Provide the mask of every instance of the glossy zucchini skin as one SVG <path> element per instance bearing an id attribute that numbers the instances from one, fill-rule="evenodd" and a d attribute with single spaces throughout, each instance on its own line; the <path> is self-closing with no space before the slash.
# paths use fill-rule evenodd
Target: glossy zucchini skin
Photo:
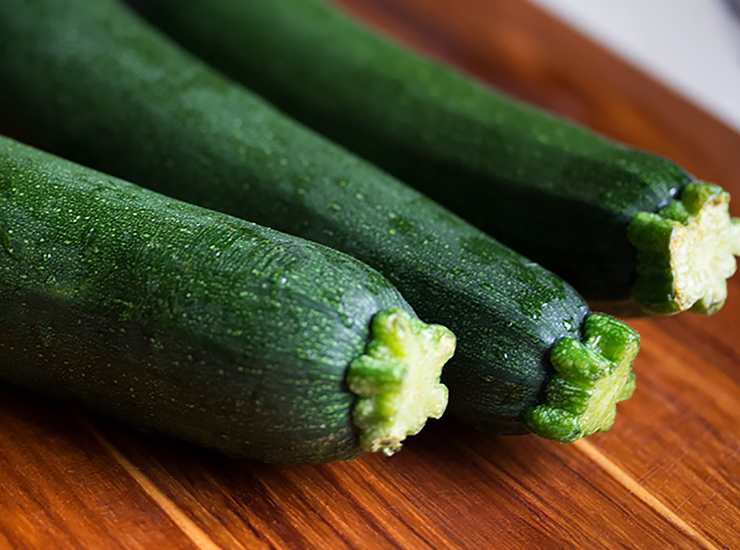
<path id="1" fill-rule="evenodd" d="M 589 299 L 601 302 L 630 300 L 636 276 L 636 252 L 628 237 L 628 225 L 639 212 L 656 212 L 670 203 L 693 178 L 669 160 L 610 141 L 586 129 L 512 99 L 434 61 L 422 57 L 362 27 L 326 0 L 288 0 L 248 3 L 238 0 L 214 0 L 207 3 L 154 0 L 140 3 L 144 12 L 177 40 L 294 117 L 368 159 L 412 185 L 498 239 L 564 277 Z"/>
<path id="2" fill-rule="evenodd" d="M 72 0 L 62 3 L 52 0 L 5 0 L 0 5 L 0 76 L 6 111 L 19 114 L 28 126 L 37 129 L 39 142 L 65 156 L 190 202 L 218 210 L 328 245 L 350 254 L 379 270 L 395 285 L 423 319 L 444 324 L 458 334 L 458 348 L 442 379 L 450 389 L 450 411 L 466 422 L 493 433 L 525 433 L 524 413 L 539 403 L 553 370 L 547 357 L 554 343 L 565 336 L 581 338 L 581 326 L 589 309 L 580 296 L 561 279 L 504 246 L 410 188 L 289 119 L 264 102 L 185 53 L 112 0 Z"/>
<path id="3" fill-rule="evenodd" d="M 156 430 L 236 456 L 271 462 L 322 462 L 352 457 L 361 452 L 351 410 L 358 397 L 347 388 L 346 375 L 350 363 L 364 353 L 374 315 L 392 306 L 414 315 L 399 293 L 379 273 L 354 259 L 320 245 L 164 197 L 0 137 L 0 379 L 80 403 L 139 427 Z"/>

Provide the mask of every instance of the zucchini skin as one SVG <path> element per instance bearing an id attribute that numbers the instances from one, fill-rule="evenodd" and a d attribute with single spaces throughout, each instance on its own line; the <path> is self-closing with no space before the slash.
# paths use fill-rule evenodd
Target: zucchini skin
<path id="1" fill-rule="evenodd" d="M 636 276 L 636 251 L 628 239 L 628 225 L 638 212 L 656 212 L 667 205 L 693 178 L 671 161 L 610 141 L 586 129 L 516 101 L 450 69 L 399 46 L 366 29 L 323 0 L 290 0 L 250 3 L 233 0 L 213 0 L 205 11 L 201 3 L 170 0 L 154 0 L 141 3 L 143 11 L 177 40 L 232 77 L 244 83 L 290 115 L 354 151 L 432 197 L 484 231 L 564 277 L 588 298 L 601 302 L 630 300 Z"/>
<path id="2" fill-rule="evenodd" d="M 363 354 L 373 315 L 391 306 L 412 312 L 401 296 L 380 274 L 354 259 L 327 248 L 223 215 L 172 200 L 0 137 L 0 376 L 2 380 L 64 398 L 70 398 L 138 427 L 153 429 L 236 456 L 271 462 L 322 462 L 353 457 L 359 452 L 357 431 L 352 422 L 352 407 L 358 398 L 346 388 L 345 374 L 352 360 Z"/>
<path id="3" fill-rule="evenodd" d="M 229 81 L 171 43 L 112 0 L 71 0 L 62 4 L 53 0 L 6 0 L 0 6 L 0 72 L 8 111 L 19 114 L 38 131 L 38 141 L 60 154 L 175 197 L 313 240 L 350 254 L 381 271 L 400 290 L 419 315 L 448 327 L 459 336 L 456 355 L 444 372 L 443 381 L 450 389 L 450 411 L 467 423 L 493 433 L 526 433 L 524 413 L 539 402 L 552 369 L 547 357 L 553 344 L 565 336 L 578 338 L 588 308 L 580 296 L 561 279 L 509 249 L 398 181 L 280 114 L 261 99 Z"/>

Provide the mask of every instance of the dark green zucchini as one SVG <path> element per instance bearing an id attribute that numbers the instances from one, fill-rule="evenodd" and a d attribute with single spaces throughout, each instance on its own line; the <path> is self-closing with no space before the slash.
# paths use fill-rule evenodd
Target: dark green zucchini
<path id="1" fill-rule="evenodd" d="M 4 0 L 0 5 L 0 93 L 6 97 L 4 112 L 19 114 L 45 146 L 77 160 L 176 197 L 326 244 L 361 259 L 387 276 L 423 318 L 448 325 L 458 336 L 458 351 L 442 380 L 451 388 L 450 410 L 466 422 L 495 433 L 535 433 L 568 441 L 611 425 L 615 403 L 632 387 L 630 363 L 636 351 L 635 334 L 619 322 L 600 316 L 591 317 L 581 297 L 561 279 L 503 246 L 418 193 L 278 113 L 272 107 L 187 54 L 114 1 Z M 577 346 L 572 355 L 557 352 L 551 365 L 552 346 Z M 564 383 L 579 395 L 559 392 Z M 610 391 L 596 390 L 599 379 Z"/>
<path id="2" fill-rule="evenodd" d="M 691 309 L 709 314 L 721 308 L 727 295 L 726 280 L 736 269 L 735 255 L 740 254 L 740 231 L 731 224 L 728 210 L 729 196 L 721 188 L 695 182 L 692 176 L 668 160 L 610 141 L 574 124 L 508 98 L 448 68 L 394 44 L 363 28 L 323 0 L 286 0 L 267 2 L 216 0 L 204 3 L 169 0 L 146 0 L 141 7 L 176 39 L 295 117 L 400 177 L 495 237 L 556 272 L 601 306 L 623 310 L 630 302 L 646 312 L 665 314 Z"/>
<path id="3" fill-rule="evenodd" d="M 361 451 L 396 452 L 405 436 L 419 432 L 429 416 L 439 418 L 446 407 L 447 389 L 439 381 L 442 366 L 453 353 L 454 337 L 445 327 L 423 324 L 390 283 L 374 270 L 334 250 L 243 221 L 172 200 L 0 137 L 0 379 L 79 402 L 139 427 L 155 429 L 237 456 L 272 462 L 321 462 L 353 457 Z"/>

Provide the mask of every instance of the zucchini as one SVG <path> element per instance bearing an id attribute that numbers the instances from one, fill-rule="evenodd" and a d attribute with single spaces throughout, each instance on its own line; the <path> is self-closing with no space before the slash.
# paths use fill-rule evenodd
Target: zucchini
<path id="1" fill-rule="evenodd" d="M 422 317 L 448 326 L 459 337 L 456 355 L 442 379 L 450 389 L 450 411 L 469 424 L 494 433 L 534 433 L 568 441 L 611 426 L 616 401 L 628 395 L 633 384 L 630 364 L 637 349 L 635 332 L 608 317 L 592 316 L 582 298 L 558 277 L 503 246 L 413 190 L 278 113 L 272 107 L 187 54 L 114 1 L 4 0 L 0 5 L 0 92 L 6 96 L 6 110 L 22 117 L 40 143 L 72 159 L 150 187 L 154 190 L 331 246 L 364 261 L 387 276 Z M 559 390 L 564 386 L 576 388 L 570 393 Z"/>
<path id="2" fill-rule="evenodd" d="M 716 186 L 695 181 L 692 176 L 668 160 L 608 140 L 574 124 L 508 98 L 436 62 L 428 60 L 365 29 L 323 0 L 288 0 L 248 3 L 238 0 L 212 0 L 205 14 L 202 3 L 171 0 L 152 0 L 141 4 L 148 15 L 178 40 L 233 77 L 254 89 L 286 112 L 360 154 L 431 196 L 480 228 L 561 275 L 598 306 L 621 311 L 670 314 L 690 309 L 706 314 L 720 310 L 727 296 L 726 280 L 736 271 L 735 255 L 740 254 L 740 231 L 728 214 L 729 194 Z"/>
<path id="3" fill-rule="evenodd" d="M 271 462 L 320 462 L 350 458 L 362 451 L 396 452 L 405 436 L 419 432 L 429 416 L 439 418 L 446 407 L 447 389 L 439 381 L 441 368 L 454 350 L 454 337 L 446 328 L 422 323 L 391 284 L 374 270 L 337 251 L 240 220 L 175 201 L 0 137 L 0 379 L 81 403 L 140 427 L 154 429 L 236 456 Z"/>

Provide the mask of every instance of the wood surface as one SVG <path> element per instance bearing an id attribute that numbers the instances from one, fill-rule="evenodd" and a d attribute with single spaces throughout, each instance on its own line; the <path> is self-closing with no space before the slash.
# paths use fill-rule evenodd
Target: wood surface
<path id="1" fill-rule="evenodd" d="M 740 281 L 735 277 L 725 310 L 711 318 L 687 315 L 665 319 L 630 321 L 642 333 L 642 351 L 637 361 L 638 389 L 633 399 L 621 405 L 615 429 L 570 446 L 529 437 L 489 438 L 449 422 L 435 422 L 391 460 L 371 455 L 355 461 L 321 466 L 281 467 L 231 461 L 189 446 L 131 432 L 60 403 L 54 403 L 16 390 L 0 389 L 0 547 L 17 548 L 393 548 L 457 547 L 480 548 L 739 548 L 740 500 L 738 450 L 740 439 Z M 519 96 L 580 121 L 604 133 L 672 157 L 702 178 L 720 183 L 740 198 L 740 135 L 652 79 L 531 4 L 513 0 L 341 0 L 347 8 L 399 39 Z"/>

